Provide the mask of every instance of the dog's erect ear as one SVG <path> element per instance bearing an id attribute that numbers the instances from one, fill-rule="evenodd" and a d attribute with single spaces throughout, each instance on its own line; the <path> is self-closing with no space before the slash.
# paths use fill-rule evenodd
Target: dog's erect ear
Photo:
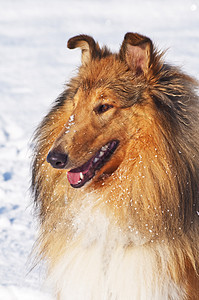
<path id="1" fill-rule="evenodd" d="M 135 70 L 137 74 L 143 73 L 145 74 L 147 73 L 152 61 L 153 47 L 153 45 L 150 39 L 144 36 L 140 35 L 136 33 L 127 33 L 124 38 L 120 51 L 120 57 L 123 61 L 124 59 L 128 65 L 130 69 Z"/>
<path id="2" fill-rule="evenodd" d="M 67 46 L 69 49 L 73 49 L 78 47 L 81 48 L 82 54 L 82 59 L 81 57 L 82 63 L 83 64 L 85 64 L 90 61 L 92 57 L 94 57 L 96 49 L 96 44 L 93 38 L 87 35 L 79 35 L 74 37 L 73 37 L 68 40 Z"/>

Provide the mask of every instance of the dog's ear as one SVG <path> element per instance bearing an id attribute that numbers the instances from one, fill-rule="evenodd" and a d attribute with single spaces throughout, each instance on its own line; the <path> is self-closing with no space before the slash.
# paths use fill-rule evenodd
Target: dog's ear
<path id="1" fill-rule="evenodd" d="M 80 35 L 73 37 L 68 40 L 67 46 L 69 49 L 73 49 L 78 47 L 81 48 L 82 54 L 81 61 L 82 59 L 82 64 L 84 64 L 88 63 L 95 54 L 96 50 L 96 44 L 94 40 L 91 36 L 85 35 Z"/>
<path id="2" fill-rule="evenodd" d="M 150 39 L 144 36 L 140 35 L 136 33 L 127 33 L 124 38 L 119 54 L 121 59 L 126 61 L 130 69 L 135 70 L 137 74 L 143 73 L 146 74 L 152 62 L 153 49 L 153 45 Z"/>

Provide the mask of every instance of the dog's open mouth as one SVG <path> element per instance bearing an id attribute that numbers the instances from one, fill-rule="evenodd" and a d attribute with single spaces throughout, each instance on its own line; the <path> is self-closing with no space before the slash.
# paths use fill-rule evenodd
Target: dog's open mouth
<path id="1" fill-rule="evenodd" d="M 79 188 L 83 186 L 83 185 L 94 177 L 97 170 L 101 169 L 110 158 L 117 148 L 119 144 L 119 141 L 115 140 L 113 140 L 108 143 L 101 148 L 91 159 L 81 166 L 77 168 L 71 170 L 67 173 L 67 177 L 69 182 L 73 188 Z"/>

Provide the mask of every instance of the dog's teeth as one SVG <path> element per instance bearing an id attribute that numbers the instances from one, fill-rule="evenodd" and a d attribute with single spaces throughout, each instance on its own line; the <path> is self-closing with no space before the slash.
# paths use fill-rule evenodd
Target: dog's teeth
<path id="1" fill-rule="evenodd" d="M 108 145 L 106 145 L 101 148 L 102 151 L 106 151 L 108 149 Z"/>
<path id="2" fill-rule="evenodd" d="M 99 161 L 99 158 L 95 158 L 94 160 L 94 164 L 95 163 Z"/>
<path id="3" fill-rule="evenodd" d="M 83 173 L 81 171 L 80 173 L 80 179 L 82 180 L 84 177 Z"/>
<path id="4" fill-rule="evenodd" d="M 100 150 L 99 157 L 101 157 L 105 154 L 103 153 L 105 152 L 101 151 Z"/>

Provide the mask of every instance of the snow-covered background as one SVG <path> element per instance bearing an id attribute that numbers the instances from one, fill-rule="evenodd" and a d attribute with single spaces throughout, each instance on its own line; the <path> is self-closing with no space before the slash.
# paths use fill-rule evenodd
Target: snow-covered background
<path id="1" fill-rule="evenodd" d="M 48 110 L 52 102 L 62 91 L 65 83 L 74 72 L 80 61 L 80 50 L 67 50 L 66 43 L 69 38 L 80 33 L 85 33 L 91 35 L 102 44 L 106 44 L 113 50 L 118 50 L 127 31 L 139 32 L 150 37 L 160 49 L 169 48 L 166 57 L 168 61 L 181 66 L 187 72 L 199 78 L 199 0 L 145 0 L 139 1 L 133 0 L 21 0 L 0 0 L 0 300 L 35 299 L 48 300 L 53 299 L 42 286 L 45 271 L 41 265 L 29 272 L 31 268 L 29 256 L 37 233 L 37 223 L 33 217 L 31 200 L 29 192 L 31 151 L 29 150 L 31 137 L 37 125 Z"/>

